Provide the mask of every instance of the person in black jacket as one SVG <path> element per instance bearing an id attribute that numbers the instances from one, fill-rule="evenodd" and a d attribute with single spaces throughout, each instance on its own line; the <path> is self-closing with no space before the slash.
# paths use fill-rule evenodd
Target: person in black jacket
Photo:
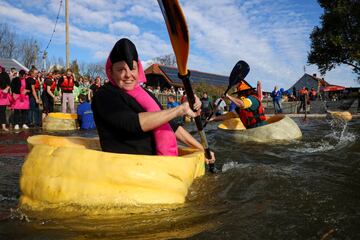
<path id="1" fill-rule="evenodd" d="M 10 104 L 10 78 L 8 74 L 6 72 L 4 67 L 0 66 L 0 122 L 2 130 L 6 131 L 10 131 L 6 127 L 7 122 L 6 115 L 6 109 Z"/>
<path id="2" fill-rule="evenodd" d="M 189 106 L 188 101 L 172 109 L 162 110 L 161 106 L 154 95 L 144 89 L 140 85 L 140 80 L 146 80 L 137 52 L 135 45 L 128 39 L 121 39 L 116 43 L 109 56 L 106 66 L 106 72 L 110 81 L 100 88 L 94 95 L 92 103 L 92 108 L 102 150 L 108 152 L 134 154 L 157 155 L 173 155 L 177 154 L 176 138 L 187 145 L 199 149 L 204 150 L 201 144 L 195 139 L 182 127 L 171 121 L 177 117 L 185 115 L 192 117 L 199 116 L 201 104 L 198 98 L 194 107 L 198 112 L 193 112 Z M 176 151 L 169 153 L 166 148 L 168 144 L 172 142 L 172 135 L 175 135 L 175 143 Z M 205 161 L 215 162 L 214 154 L 212 152 L 212 158 Z"/>

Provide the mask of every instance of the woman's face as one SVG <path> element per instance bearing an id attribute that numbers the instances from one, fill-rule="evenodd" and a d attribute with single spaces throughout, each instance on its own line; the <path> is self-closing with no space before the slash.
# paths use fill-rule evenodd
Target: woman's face
<path id="1" fill-rule="evenodd" d="M 130 69 L 125 61 L 121 61 L 113 64 L 111 70 L 111 76 L 114 81 L 119 87 L 121 89 L 129 91 L 134 89 L 138 82 L 138 65 L 136 61 L 133 61 L 133 68 L 132 70 Z"/>

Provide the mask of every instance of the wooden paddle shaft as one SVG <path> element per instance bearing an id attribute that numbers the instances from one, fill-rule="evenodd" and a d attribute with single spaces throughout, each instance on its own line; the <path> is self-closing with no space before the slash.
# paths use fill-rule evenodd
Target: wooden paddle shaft
<path id="1" fill-rule="evenodd" d="M 188 74 L 184 76 L 185 75 L 182 75 L 178 74 L 179 78 L 182 79 L 183 84 L 187 95 L 187 99 L 192 110 L 194 111 L 195 95 L 194 95 L 190 80 L 190 71 L 188 71 Z M 211 159 L 212 158 L 206 136 L 202 125 L 201 118 L 202 117 L 199 116 L 195 117 L 195 121 L 201 140 L 203 146 L 205 151 L 205 155 L 207 159 Z"/>

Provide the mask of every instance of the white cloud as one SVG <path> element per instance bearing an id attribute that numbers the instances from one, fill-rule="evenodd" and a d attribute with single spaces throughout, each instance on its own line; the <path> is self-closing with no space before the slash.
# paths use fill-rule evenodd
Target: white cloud
<path id="1" fill-rule="evenodd" d="M 123 21 L 118 21 L 120 22 L 116 22 L 109 24 L 109 28 L 112 33 L 120 32 L 121 33 L 126 35 L 127 34 L 131 35 L 134 34 L 136 35 L 140 33 L 140 30 L 136 25 L 129 22 Z"/>
<path id="2" fill-rule="evenodd" d="M 107 59 L 108 55 L 109 57 L 109 52 L 107 51 L 96 51 L 94 55 L 94 58 L 98 60 L 103 60 Z"/>
<path id="3" fill-rule="evenodd" d="M 127 16 L 135 16 L 148 19 L 148 20 L 157 21 L 162 21 L 163 19 L 162 14 L 158 11 L 158 6 L 156 5 L 154 6 L 153 4 L 149 5 L 145 5 L 142 1 L 141 5 L 134 5 L 129 8 L 130 9 L 126 11 Z M 148 3 L 151 1 L 147 1 Z"/>
<path id="4" fill-rule="evenodd" d="M 98 26 L 98 27 L 106 25 L 110 23 L 112 19 L 112 15 L 110 10 L 106 11 L 97 11 L 90 9 L 83 5 L 79 4 L 75 1 L 71 1 L 70 3 L 69 12 L 71 19 L 71 21 L 75 23 L 79 26 L 87 25 Z"/>

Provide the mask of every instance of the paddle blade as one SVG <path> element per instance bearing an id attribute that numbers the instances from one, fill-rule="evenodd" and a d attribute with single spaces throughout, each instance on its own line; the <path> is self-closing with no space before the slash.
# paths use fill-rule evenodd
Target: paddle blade
<path id="1" fill-rule="evenodd" d="M 174 52 L 176 57 L 178 70 L 180 75 L 184 76 L 188 74 L 187 68 L 187 64 L 189 52 L 189 34 L 187 26 L 184 15 L 180 6 L 177 0 L 158 0 L 158 2 L 165 20 L 168 31 Z"/>
<path id="2" fill-rule="evenodd" d="M 245 61 L 241 60 L 236 63 L 236 64 L 233 68 L 230 75 L 229 80 L 229 86 L 233 86 L 237 84 L 242 80 L 244 80 L 248 73 L 249 73 L 250 69 L 249 65 Z"/>

